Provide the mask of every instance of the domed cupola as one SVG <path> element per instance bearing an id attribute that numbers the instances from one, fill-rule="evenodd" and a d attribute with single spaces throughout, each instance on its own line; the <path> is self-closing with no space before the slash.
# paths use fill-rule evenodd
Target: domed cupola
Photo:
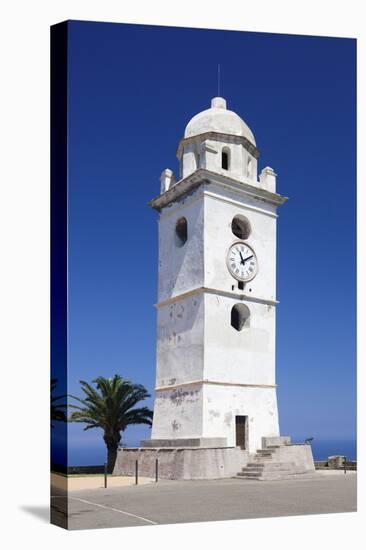
<path id="1" fill-rule="evenodd" d="M 246 123 L 234 112 L 227 109 L 227 104 L 225 99 L 220 97 L 214 97 L 211 102 L 212 107 L 197 114 L 190 120 L 185 129 L 184 138 L 190 138 L 208 132 L 213 132 L 244 137 L 252 144 L 256 146 L 254 135 Z"/>
<path id="2" fill-rule="evenodd" d="M 226 100 L 221 97 L 214 97 L 211 102 L 211 107 L 195 115 L 188 123 L 185 129 L 184 136 L 179 145 L 177 156 L 180 162 L 180 175 L 183 179 L 200 168 L 223 174 L 241 181 L 256 182 L 257 178 L 257 161 L 259 154 L 253 133 L 241 117 L 227 108 Z"/>

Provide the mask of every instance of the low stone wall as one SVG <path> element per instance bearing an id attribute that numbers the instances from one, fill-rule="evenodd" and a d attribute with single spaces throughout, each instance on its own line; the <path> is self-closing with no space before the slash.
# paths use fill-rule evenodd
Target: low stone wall
<path id="1" fill-rule="evenodd" d="M 342 465 L 337 467 L 333 465 L 328 460 L 325 460 L 321 461 L 315 461 L 315 468 L 318 470 L 346 470 L 357 470 L 357 461 L 344 461 Z"/>
<path id="2" fill-rule="evenodd" d="M 291 437 L 289 436 L 273 436 L 271 437 L 262 437 L 262 449 L 273 446 L 277 446 L 290 445 L 291 443 Z"/>
<path id="3" fill-rule="evenodd" d="M 296 473 L 301 473 L 314 472 L 315 470 L 311 446 L 306 444 L 292 444 L 280 446 L 276 451 L 276 456 L 275 460 L 279 460 L 280 462 L 287 463 L 285 462 L 293 463 L 295 466 Z"/>
<path id="4" fill-rule="evenodd" d="M 165 448 L 127 448 L 119 449 L 113 475 L 135 475 L 135 465 L 137 459 L 139 475 L 149 477 L 155 477 L 155 471 L 156 459 L 158 459 L 158 466 L 159 478 L 182 480 L 214 479 L 232 477 L 248 463 L 250 453 L 237 447 L 215 448 L 194 447 L 188 448 Z"/>
<path id="5" fill-rule="evenodd" d="M 104 473 L 104 464 L 99 465 L 85 466 L 68 466 L 68 467 L 61 465 L 57 465 L 51 464 L 51 471 L 57 473 L 65 475 L 82 474 L 80 475 L 87 474 L 99 474 Z"/>
<path id="6" fill-rule="evenodd" d="M 313 472 L 315 469 L 311 445 L 303 443 L 291 443 L 291 436 L 279 436 L 275 437 L 262 437 L 262 449 L 271 449 L 276 448 L 275 453 L 274 460 L 284 463 L 292 463 L 294 466 L 294 471 L 298 473 L 304 473 Z"/>

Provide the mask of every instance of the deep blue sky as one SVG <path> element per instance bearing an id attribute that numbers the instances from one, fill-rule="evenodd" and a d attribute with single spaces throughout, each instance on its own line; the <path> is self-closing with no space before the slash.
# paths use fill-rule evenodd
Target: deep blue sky
<path id="1" fill-rule="evenodd" d="M 217 95 L 217 63 L 221 65 L 221 94 L 228 100 L 228 107 L 243 117 L 254 133 L 261 154 L 260 168 L 270 164 L 278 174 L 278 192 L 291 198 L 279 211 L 278 240 L 277 377 L 281 433 L 299 439 L 312 435 L 318 440 L 355 438 L 355 40 L 101 23 L 70 22 L 69 47 L 69 393 L 80 395 L 78 380 L 119 374 L 144 385 L 153 393 L 155 374 L 155 308 L 157 289 L 157 215 L 146 203 L 159 193 L 159 175 L 166 166 L 177 170 L 176 149 L 188 120 L 196 113 L 209 107 L 211 98 Z M 70 425 L 70 463 L 102 462 L 104 447 L 99 430 L 82 431 L 82 425 Z M 150 434 L 148 428 L 128 428 L 125 441 L 132 446 Z M 144 251 L 144 264 L 136 260 L 136 249 Z"/>

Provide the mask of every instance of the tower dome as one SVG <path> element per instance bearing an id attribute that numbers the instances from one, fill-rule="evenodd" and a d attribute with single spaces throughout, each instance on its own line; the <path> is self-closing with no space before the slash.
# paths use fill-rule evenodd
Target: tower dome
<path id="1" fill-rule="evenodd" d="M 226 100 L 221 97 L 214 97 L 211 102 L 211 108 L 205 110 L 197 114 L 190 120 L 185 129 L 184 138 L 190 138 L 208 132 L 215 132 L 243 137 L 247 139 L 251 144 L 256 145 L 254 135 L 246 123 L 234 112 L 227 109 Z"/>

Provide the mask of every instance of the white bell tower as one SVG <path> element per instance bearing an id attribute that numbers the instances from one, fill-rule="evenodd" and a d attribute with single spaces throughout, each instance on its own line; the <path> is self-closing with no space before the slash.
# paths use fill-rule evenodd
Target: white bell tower
<path id="1" fill-rule="evenodd" d="M 173 446 L 240 447 L 252 453 L 261 447 L 262 437 L 279 437 L 275 373 L 276 259 L 276 236 L 277 208 L 288 199 L 276 193 L 276 173 L 270 168 L 263 168 L 258 180 L 257 173 L 258 150 L 252 132 L 242 119 L 227 108 L 225 99 L 217 97 L 212 100 L 211 108 L 199 113 L 191 119 L 179 144 L 177 155 L 180 163 L 180 180 L 176 180 L 171 170 L 165 169 L 161 176 L 161 194 L 149 203 L 159 212 L 159 275 L 157 313 L 157 365 L 152 440 L 143 443 L 152 446 Z"/>

